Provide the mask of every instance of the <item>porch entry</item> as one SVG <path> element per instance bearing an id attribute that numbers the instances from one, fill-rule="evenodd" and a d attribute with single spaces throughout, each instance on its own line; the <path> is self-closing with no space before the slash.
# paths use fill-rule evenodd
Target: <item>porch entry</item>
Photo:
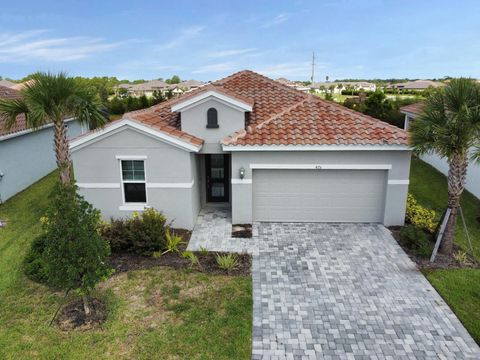
<path id="1" fill-rule="evenodd" d="M 229 202 L 229 178 L 230 180 L 229 167 L 230 161 L 229 154 L 207 154 L 205 159 L 206 179 L 207 202 Z"/>

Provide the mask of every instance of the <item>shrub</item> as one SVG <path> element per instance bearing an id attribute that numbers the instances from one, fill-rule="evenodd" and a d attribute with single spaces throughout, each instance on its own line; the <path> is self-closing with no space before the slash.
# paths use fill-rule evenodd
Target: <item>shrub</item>
<path id="1" fill-rule="evenodd" d="M 73 290 L 83 296 L 85 312 L 89 316 L 89 310 L 87 297 L 97 284 L 111 274 L 112 270 L 108 266 L 106 260 L 110 253 L 109 244 L 98 234 L 98 227 L 100 223 L 100 212 L 87 202 L 76 191 L 76 187 L 58 185 L 52 202 L 47 211 L 43 222 L 44 238 L 44 249 L 41 257 L 44 262 L 45 273 L 49 284 L 64 291 Z"/>
<path id="2" fill-rule="evenodd" d="M 43 254 L 45 247 L 46 238 L 45 234 L 41 234 L 41 235 L 34 239 L 29 250 L 28 251 L 23 263 L 24 271 L 28 278 L 35 282 L 44 283 L 48 282 L 47 276 L 45 268 L 45 261 L 43 257 Z"/>
<path id="3" fill-rule="evenodd" d="M 436 215 L 435 211 L 427 209 L 417 203 L 416 199 L 414 198 L 412 194 L 408 194 L 407 199 L 406 220 L 410 223 L 432 234 L 434 233 L 436 228 L 437 224 L 435 220 Z"/>
<path id="4" fill-rule="evenodd" d="M 110 223 L 104 224 L 100 227 L 100 232 L 103 238 L 109 241 L 113 253 L 123 252 L 132 253 L 143 255 L 151 255 L 157 251 L 162 251 L 166 249 L 166 232 L 167 226 L 166 221 L 166 217 L 161 213 L 152 208 L 145 210 L 141 216 L 135 213 L 132 218 L 120 219 L 112 219 Z"/>
<path id="5" fill-rule="evenodd" d="M 206 248 L 202 246 L 200 246 L 199 251 L 199 253 L 203 256 L 207 256 L 209 252 L 210 251 Z"/>
<path id="6" fill-rule="evenodd" d="M 197 256 L 191 251 L 185 251 L 182 253 L 182 257 L 188 259 L 190 262 L 190 266 L 193 267 L 199 265 L 199 260 Z"/>
<path id="7" fill-rule="evenodd" d="M 401 239 L 405 244 L 409 248 L 418 256 L 423 257 L 428 257 L 431 255 L 432 249 L 431 243 L 426 233 L 421 229 L 413 225 L 408 225 L 401 230 L 399 235 Z"/>
<path id="8" fill-rule="evenodd" d="M 230 270 L 235 269 L 238 265 L 238 257 L 234 254 L 227 254 L 223 255 L 217 254 L 216 257 L 216 261 L 220 269 L 226 270 Z"/>
<path id="9" fill-rule="evenodd" d="M 183 243 L 182 241 L 182 237 L 175 234 L 176 233 L 171 233 L 169 228 L 167 228 L 165 236 L 166 240 L 166 248 L 162 255 L 169 252 L 179 252 L 178 246 Z"/>

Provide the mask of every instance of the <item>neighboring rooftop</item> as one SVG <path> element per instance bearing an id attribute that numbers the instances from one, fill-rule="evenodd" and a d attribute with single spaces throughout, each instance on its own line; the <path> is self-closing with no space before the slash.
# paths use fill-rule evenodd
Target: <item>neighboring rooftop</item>
<path id="1" fill-rule="evenodd" d="M 9 88 L 15 85 L 16 84 L 12 82 L 7 80 L 0 80 L 0 86 L 7 87 Z"/>
<path id="2" fill-rule="evenodd" d="M 335 144 L 350 145 L 387 144 L 405 145 L 408 141 L 406 131 L 371 117 L 348 109 L 342 106 L 302 92 L 256 73 L 245 70 L 192 91 L 178 98 L 141 110 L 125 114 L 124 118 L 136 120 L 154 127 L 171 135 L 197 143 L 203 141 L 180 130 L 180 114 L 171 111 L 172 106 L 207 91 L 217 91 L 239 99 L 244 102 L 251 101 L 253 105 L 246 128 L 224 139 L 223 144 L 234 145 L 329 145 Z"/>
<path id="3" fill-rule="evenodd" d="M 0 137 L 22 131 L 27 129 L 26 119 L 24 115 L 19 115 L 16 122 L 12 128 L 8 130 L 5 127 L 5 118 L 0 116 Z M 19 91 L 8 87 L 0 86 L 0 99 L 12 100 L 15 99 L 21 99 L 21 95 Z"/>
<path id="4" fill-rule="evenodd" d="M 34 80 L 32 79 L 31 79 L 24 82 L 15 84 L 12 86 L 11 87 L 12 89 L 20 91 L 26 86 L 32 84 L 33 84 Z"/>
<path id="5" fill-rule="evenodd" d="M 400 108 L 400 112 L 405 113 L 413 114 L 416 115 L 420 115 L 422 112 L 424 108 L 425 104 L 424 102 L 419 102 L 417 103 L 416 103 L 404 106 Z"/>
<path id="6" fill-rule="evenodd" d="M 430 80 L 416 80 L 414 81 L 410 81 L 402 83 L 393 84 L 389 87 L 401 89 L 422 90 L 426 89 L 430 87 L 436 88 L 445 86 L 446 85 L 444 83 Z"/>

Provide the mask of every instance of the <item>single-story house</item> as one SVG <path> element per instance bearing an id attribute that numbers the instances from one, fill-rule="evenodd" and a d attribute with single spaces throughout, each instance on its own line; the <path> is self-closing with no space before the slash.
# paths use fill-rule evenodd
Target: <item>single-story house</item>
<path id="1" fill-rule="evenodd" d="M 144 95 L 147 97 L 153 97 L 155 90 L 165 95 L 168 91 L 172 92 L 173 96 L 177 96 L 205 85 L 205 83 L 199 81 L 193 80 L 189 80 L 183 81 L 177 84 L 169 84 L 163 81 L 159 80 L 153 80 L 144 83 L 134 84 L 120 84 L 115 87 L 116 94 L 119 94 L 120 89 L 126 89 L 128 95 L 135 97 L 139 97 Z"/>
<path id="2" fill-rule="evenodd" d="M 392 88 L 400 90 L 415 90 L 420 91 L 425 90 L 429 88 L 436 88 L 445 86 L 445 84 L 441 82 L 429 80 L 416 80 L 414 81 L 410 81 L 402 83 L 392 84 L 388 86 L 388 88 Z"/>
<path id="3" fill-rule="evenodd" d="M 9 198 L 32 184 L 52 171 L 56 168 L 56 162 L 54 150 L 54 137 L 52 124 L 45 125 L 35 131 L 27 127 L 25 117 L 20 114 L 14 127 L 9 130 L 4 127 L 5 119 L 0 118 L 0 204 Z M 81 123 L 74 119 L 66 120 L 68 128 L 68 134 L 70 138 L 77 137 L 88 130 L 81 125 Z M 20 98 L 22 94 L 18 91 L 10 88 L 0 86 L 0 98 L 5 99 L 13 99 Z"/>
<path id="4" fill-rule="evenodd" d="M 404 222 L 411 154 L 406 132 L 384 122 L 299 91 L 251 71 L 242 71 L 150 108 L 125 114 L 122 119 L 73 140 L 71 146 L 76 181 L 82 195 L 102 212 L 104 218 L 125 216 L 150 206 L 162 211 L 179 227 L 192 229 L 201 208 L 208 203 L 220 202 L 229 204 L 233 223 L 251 223 L 256 221 L 323 222 L 370 222 L 401 226 Z"/>
<path id="5" fill-rule="evenodd" d="M 477 197 L 480 198 L 480 164 L 471 162 L 468 168 L 465 188 Z M 421 102 L 401 107 L 400 110 L 405 116 L 405 123 L 404 128 L 407 132 L 412 121 L 422 113 L 424 106 L 425 105 Z M 422 160 L 428 163 L 447 176 L 449 167 L 447 160 L 434 153 L 421 155 Z"/>

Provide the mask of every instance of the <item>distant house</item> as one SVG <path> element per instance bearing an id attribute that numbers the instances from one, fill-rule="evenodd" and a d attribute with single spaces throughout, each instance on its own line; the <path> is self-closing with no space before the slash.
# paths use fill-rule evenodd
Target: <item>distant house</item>
<path id="1" fill-rule="evenodd" d="M 367 82 L 335 82 L 321 82 L 315 83 L 310 87 L 317 93 L 324 93 L 328 91 L 334 94 L 340 94 L 343 90 L 362 91 L 375 91 L 377 86 L 373 83 Z"/>
<path id="2" fill-rule="evenodd" d="M 295 81 L 291 81 L 287 79 L 282 77 L 275 80 L 283 85 L 285 85 L 295 89 L 299 91 L 301 91 L 305 93 L 309 93 L 311 88 L 310 87 L 305 85 L 301 82 Z"/>
<path id="3" fill-rule="evenodd" d="M 10 88 L 16 84 L 12 82 L 7 80 L 0 80 L 0 86 Z"/>
<path id="4" fill-rule="evenodd" d="M 476 163 L 471 163 L 468 168 L 466 180 L 466 189 L 476 196 L 480 198 L 480 165 Z M 401 107 L 400 110 L 405 116 L 405 130 L 408 130 L 410 124 L 422 113 L 424 106 L 422 102 Z M 422 160 L 430 164 L 445 175 L 449 174 L 448 173 L 449 166 L 446 159 L 441 157 L 434 153 L 421 155 Z"/>
<path id="5" fill-rule="evenodd" d="M 5 129 L 5 119 L 0 116 L 0 203 L 1 203 L 22 190 L 49 173 L 56 168 L 56 162 L 53 147 L 53 141 L 54 141 L 52 124 L 47 124 L 34 131 L 27 127 L 25 117 L 20 114 L 14 127 L 9 130 Z M 70 138 L 76 137 L 87 131 L 80 123 L 74 119 L 67 120 L 68 134 Z M 14 89 L 2 86 L 0 86 L 0 98 L 5 99 L 17 99 L 21 97 L 21 93 Z"/>
<path id="6" fill-rule="evenodd" d="M 171 90 L 174 95 L 174 96 L 178 96 L 186 92 L 188 92 L 198 88 L 205 85 L 205 83 L 200 81 L 194 80 L 186 80 L 188 81 L 183 81 L 177 84 L 171 84 L 168 86 L 168 90 Z"/>
<path id="7" fill-rule="evenodd" d="M 119 84 L 115 89 L 118 96 L 118 94 L 120 89 L 126 89 L 129 95 L 135 97 L 139 97 L 144 95 L 147 97 L 153 97 L 155 90 L 165 95 L 168 91 L 172 91 L 173 95 L 177 96 L 202 86 L 206 84 L 195 80 L 191 80 L 183 81 L 177 84 L 169 84 L 163 81 L 159 80 L 153 80 L 144 83 L 136 84 Z"/>
<path id="8" fill-rule="evenodd" d="M 446 85 L 441 82 L 428 80 L 417 80 L 413 81 L 410 81 L 402 83 L 392 84 L 387 87 L 390 88 L 396 89 L 400 90 L 416 90 L 421 91 L 430 88 L 436 88 L 445 86 Z"/>
<path id="9" fill-rule="evenodd" d="M 163 81 L 159 80 L 153 80 L 144 83 L 132 85 L 131 87 L 127 89 L 128 92 L 131 96 L 138 97 L 145 95 L 147 97 L 153 97 L 154 92 L 157 91 L 164 93 L 168 90 L 168 84 Z"/>

